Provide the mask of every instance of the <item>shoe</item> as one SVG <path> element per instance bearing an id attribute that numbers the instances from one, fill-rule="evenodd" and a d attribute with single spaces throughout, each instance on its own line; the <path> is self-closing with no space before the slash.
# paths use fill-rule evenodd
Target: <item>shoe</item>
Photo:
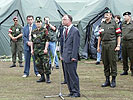
<path id="1" fill-rule="evenodd" d="M 110 77 L 108 76 L 106 76 L 106 80 L 104 84 L 101 85 L 101 87 L 105 87 L 110 86 Z"/>
<path id="2" fill-rule="evenodd" d="M 35 82 L 38 82 L 36 83 L 45 82 L 45 78 L 44 74 L 41 74 L 41 78 Z"/>
<path id="3" fill-rule="evenodd" d="M 59 66 L 56 66 L 56 69 L 59 69 Z"/>
<path id="4" fill-rule="evenodd" d="M 29 76 L 28 75 L 25 74 L 21 77 L 25 78 Z"/>
<path id="5" fill-rule="evenodd" d="M 128 73 L 129 72 L 125 71 L 124 72 L 119 75 L 128 75 Z"/>
<path id="6" fill-rule="evenodd" d="M 71 97 L 73 98 L 80 97 L 80 94 L 78 93 L 74 93 Z"/>
<path id="7" fill-rule="evenodd" d="M 35 75 L 38 77 L 41 77 L 41 75 L 39 74 Z"/>
<path id="8" fill-rule="evenodd" d="M 40 79 L 36 81 L 38 83 L 45 82 L 45 79 L 40 78 Z"/>
<path id="9" fill-rule="evenodd" d="M 16 65 L 14 64 L 9 67 L 11 68 L 16 67 Z"/>
<path id="10" fill-rule="evenodd" d="M 74 94 L 72 93 L 71 93 L 66 96 L 69 97 L 70 97 Z"/>
<path id="11" fill-rule="evenodd" d="M 46 83 L 51 83 L 50 79 L 50 75 L 48 74 L 46 74 Z"/>
<path id="12" fill-rule="evenodd" d="M 63 81 L 65 82 L 61 82 L 61 84 L 67 84 L 67 82 Z"/>
<path id="13" fill-rule="evenodd" d="M 131 71 L 131 76 L 133 76 L 133 71 Z"/>
<path id="14" fill-rule="evenodd" d="M 112 76 L 112 81 L 110 85 L 110 87 L 114 88 L 115 86 L 116 88 L 116 76 Z"/>
<path id="15" fill-rule="evenodd" d="M 100 62 L 96 62 L 96 65 L 100 64 Z"/>
<path id="16" fill-rule="evenodd" d="M 19 67 L 24 67 L 21 62 L 19 65 Z"/>

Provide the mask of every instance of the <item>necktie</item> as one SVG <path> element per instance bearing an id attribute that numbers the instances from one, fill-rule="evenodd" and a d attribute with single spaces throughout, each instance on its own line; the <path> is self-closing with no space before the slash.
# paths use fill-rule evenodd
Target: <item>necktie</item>
<path id="1" fill-rule="evenodd" d="M 67 38 L 68 32 L 68 28 L 66 28 L 65 34 L 65 38 Z"/>

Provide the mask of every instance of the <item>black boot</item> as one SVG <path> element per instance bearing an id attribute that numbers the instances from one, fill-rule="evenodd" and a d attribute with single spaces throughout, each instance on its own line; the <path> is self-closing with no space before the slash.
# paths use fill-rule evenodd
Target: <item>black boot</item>
<path id="1" fill-rule="evenodd" d="M 131 76 L 133 76 L 133 71 L 131 71 Z"/>
<path id="2" fill-rule="evenodd" d="M 112 81 L 110 85 L 110 87 L 114 88 L 115 86 L 116 88 L 116 76 L 112 76 Z"/>
<path id="3" fill-rule="evenodd" d="M 104 84 L 101 85 L 101 87 L 105 87 L 110 86 L 110 77 L 108 76 L 106 76 L 106 80 Z"/>
<path id="4" fill-rule="evenodd" d="M 125 71 L 124 72 L 119 75 L 128 75 L 128 73 L 129 72 Z"/>
<path id="5" fill-rule="evenodd" d="M 10 67 L 10 68 L 15 67 L 16 67 L 16 65 L 13 61 L 13 63 Z"/>
<path id="6" fill-rule="evenodd" d="M 45 82 L 45 78 L 44 74 L 41 74 L 41 77 L 38 81 L 37 79 L 38 84 L 40 82 Z"/>
<path id="7" fill-rule="evenodd" d="M 50 79 L 50 75 L 48 74 L 46 74 L 46 83 L 51 83 Z"/>

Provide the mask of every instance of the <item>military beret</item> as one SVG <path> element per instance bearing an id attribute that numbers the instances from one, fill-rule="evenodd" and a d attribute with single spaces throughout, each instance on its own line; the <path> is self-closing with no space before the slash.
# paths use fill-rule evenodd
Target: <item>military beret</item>
<path id="1" fill-rule="evenodd" d="M 105 13 L 112 13 L 111 10 L 106 10 Z"/>
<path id="2" fill-rule="evenodd" d="M 131 12 L 127 12 L 123 13 L 123 16 L 127 15 L 131 15 Z"/>
<path id="3" fill-rule="evenodd" d="M 13 18 L 14 21 L 14 19 L 18 19 L 17 15 L 16 17 L 15 15 Z"/>
<path id="4" fill-rule="evenodd" d="M 37 17 L 36 17 L 35 21 L 40 22 L 42 22 L 42 18 L 39 16 Z"/>

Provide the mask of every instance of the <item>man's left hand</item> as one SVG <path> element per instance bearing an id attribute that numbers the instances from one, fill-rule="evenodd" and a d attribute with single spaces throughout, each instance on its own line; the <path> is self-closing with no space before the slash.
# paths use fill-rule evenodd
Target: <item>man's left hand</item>
<path id="1" fill-rule="evenodd" d="M 120 47 L 118 45 L 115 49 L 115 51 L 119 51 L 120 49 Z"/>
<path id="2" fill-rule="evenodd" d="M 76 59 L 74 58 L 72 58 L 71 61 L 76 61 Z"/>
<path id="3" fill-rule="evenodd" d="M 48 52 L 48 50 L 46 48 L 44 51 L 44 54 L 47 54 Z"/>

